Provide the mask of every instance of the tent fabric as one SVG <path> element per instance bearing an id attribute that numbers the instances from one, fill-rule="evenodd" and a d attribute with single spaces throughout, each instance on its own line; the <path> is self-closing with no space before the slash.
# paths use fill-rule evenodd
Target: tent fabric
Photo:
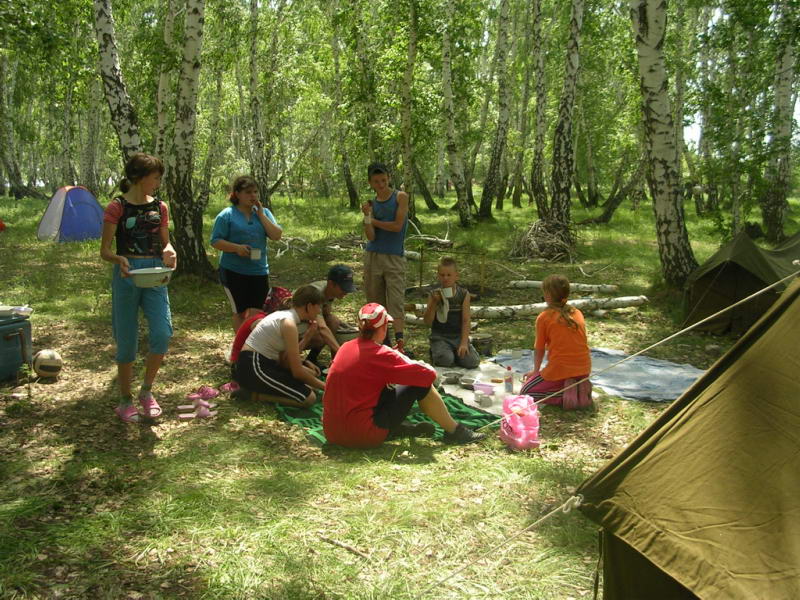
<path id="1" fill-rule="evenodd" d="M 53 240 L 61 242 L 70 241 L 79 241 L 89 239 L 96 239 L 101 236 L 103 217 L 103 209 L 92 194 L 86 188 L 78 186 L 65 186 L 57 190 L 51 199 L 40 221 L 37 234 L 38 240 Z"/>
<path id="2" fill-rule="evenodd" d="M 664 574 L 702 599 L 757 598 L 800 598 L 800 439 L 800 357 L 796 346 L 800 335 L 800 280 L 795 280 L 779 299 L 744 336 L 627 448 L 577 488 L 584 498 L 581 511 L 629 548 L 613 543 L 603 563 L 612 585 L 603 592 L 606 600 L 660 597 L 651 592 L 664 584 Z M 649 562 L 653 566 L 636 581 L 627 582 L 613 574 L 624 568 L 627 561 L 640 567 Z M 629 584 L 637 589 L 619 589 Z M 635 560 L 638 552 L 645 560 Z"/>
<path id="3" fill-rule="evenodd" d="M 774 283 L 796 271 L 797 267 L 792 264 L 792 260 L 800 258 L 800 231 L 772 250 L 762 249 L 742 231 L 721 248 L 688 277 L 686 290 L 687 312 L 687 324 L 695 323 L 713 314 L 770 284 Z M 698 328 L 712 333 L 745 332 L 772 305 L 786 286 L 782 284 L 764 295 L 708 322 Z"/>

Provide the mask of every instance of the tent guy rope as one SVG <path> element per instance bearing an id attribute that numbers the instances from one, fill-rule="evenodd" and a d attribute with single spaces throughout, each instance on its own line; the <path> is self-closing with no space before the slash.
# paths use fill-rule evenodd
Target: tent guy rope
<path id="1" fill-rule="evenodd" d="M 425 596 L 430 591 L 446 582 L 472 565 L 492 554 L 499 549 L 509 544 L 524 533 L 532 530 L 558 513 L 561 512 L 566 514 L 579 507 L 583 500 L 583 496 L 579 494 L 569 498 L 533 523 L 515 533 L 500 543 L 496 545 L 427 587 L 423 591 L 421 596 Z"/>

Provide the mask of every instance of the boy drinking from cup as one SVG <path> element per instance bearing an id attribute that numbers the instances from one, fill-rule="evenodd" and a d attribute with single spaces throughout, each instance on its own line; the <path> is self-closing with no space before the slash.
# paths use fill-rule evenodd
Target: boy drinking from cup
<path id="1" fill-rule="evenodd" d="M 429 296 L 425 312 L 423 317 L 425 324 L 431 326 L 430 345 L 433 365 L 447 367 L 455 365 L 469 369 L 476 368 L 480 361 L 479 355 L 469 341 L 470 323 L 470 295 L 467 289 L 457 285 L 459 275 L 455 259 L 451 257 L 442 257 L 437 268 L 437 278 L 441 287 L 433 290 Z"/>

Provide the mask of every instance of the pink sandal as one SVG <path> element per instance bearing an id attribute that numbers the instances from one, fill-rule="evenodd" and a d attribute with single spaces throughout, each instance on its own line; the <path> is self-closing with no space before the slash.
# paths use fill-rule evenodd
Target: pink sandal
<path id="1" fill-rule="evenodd" d="M 198 388 L 196 392 L 190 393 L 186 395 L 186 398 L 193 401 L 196 400 L 208 400 L 216 397 L 219 395 L 219 391 L 216 389 L 205 385 Z"/>
<path id="2" fill-rule="evenodd" d="M 139 401 L 142 408 L 142 415 L 148 418 L 156 418 L 162 415 L 162 409 L 156 401 L 152 393 L 148 392 L 143 396 L 139 396 Z"/>
<path id="3" fill-rule="evenodd" d="M 176 408 L 179 410 L 195 410 L 201 407 L 208 409 L 212 409 L 217 407 L 217 403 L 210 403 L 203 399 L 197 398 L 198 399 L 193 399 L 192 404 L 184 405 L 180 405 Z"/>
<path id="4" fill-rule="evenodd" d="M 203 406 L 198 406 L 194 412 L 179 414 L 179 418 L 185 420 L 197 418 L 208 418 L 213 417 L 217 415 L 217 411 L 210 411 L 207 407 Z"/>
<path id="5" fill-rule="evenodd" d="M 118 406 L 114 409 L 115 414 L 117 415 L 119 419 L 126 423 L 138 423 L 140 416 L 137 409 L 132 403 L 123 407 L 122 405 Z"/>

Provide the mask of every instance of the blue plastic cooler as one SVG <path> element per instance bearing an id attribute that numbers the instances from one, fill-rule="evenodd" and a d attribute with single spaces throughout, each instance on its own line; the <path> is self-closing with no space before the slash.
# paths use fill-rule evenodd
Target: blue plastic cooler
<path id="1" fill-rule="evenodd" d="M 12 315 L 8 317 L 0 317 L 0 380 L 15 378 L 21 366 L 30 363 L 32 358 L 32 348 L 31 325 L 27 316 Z"/>

